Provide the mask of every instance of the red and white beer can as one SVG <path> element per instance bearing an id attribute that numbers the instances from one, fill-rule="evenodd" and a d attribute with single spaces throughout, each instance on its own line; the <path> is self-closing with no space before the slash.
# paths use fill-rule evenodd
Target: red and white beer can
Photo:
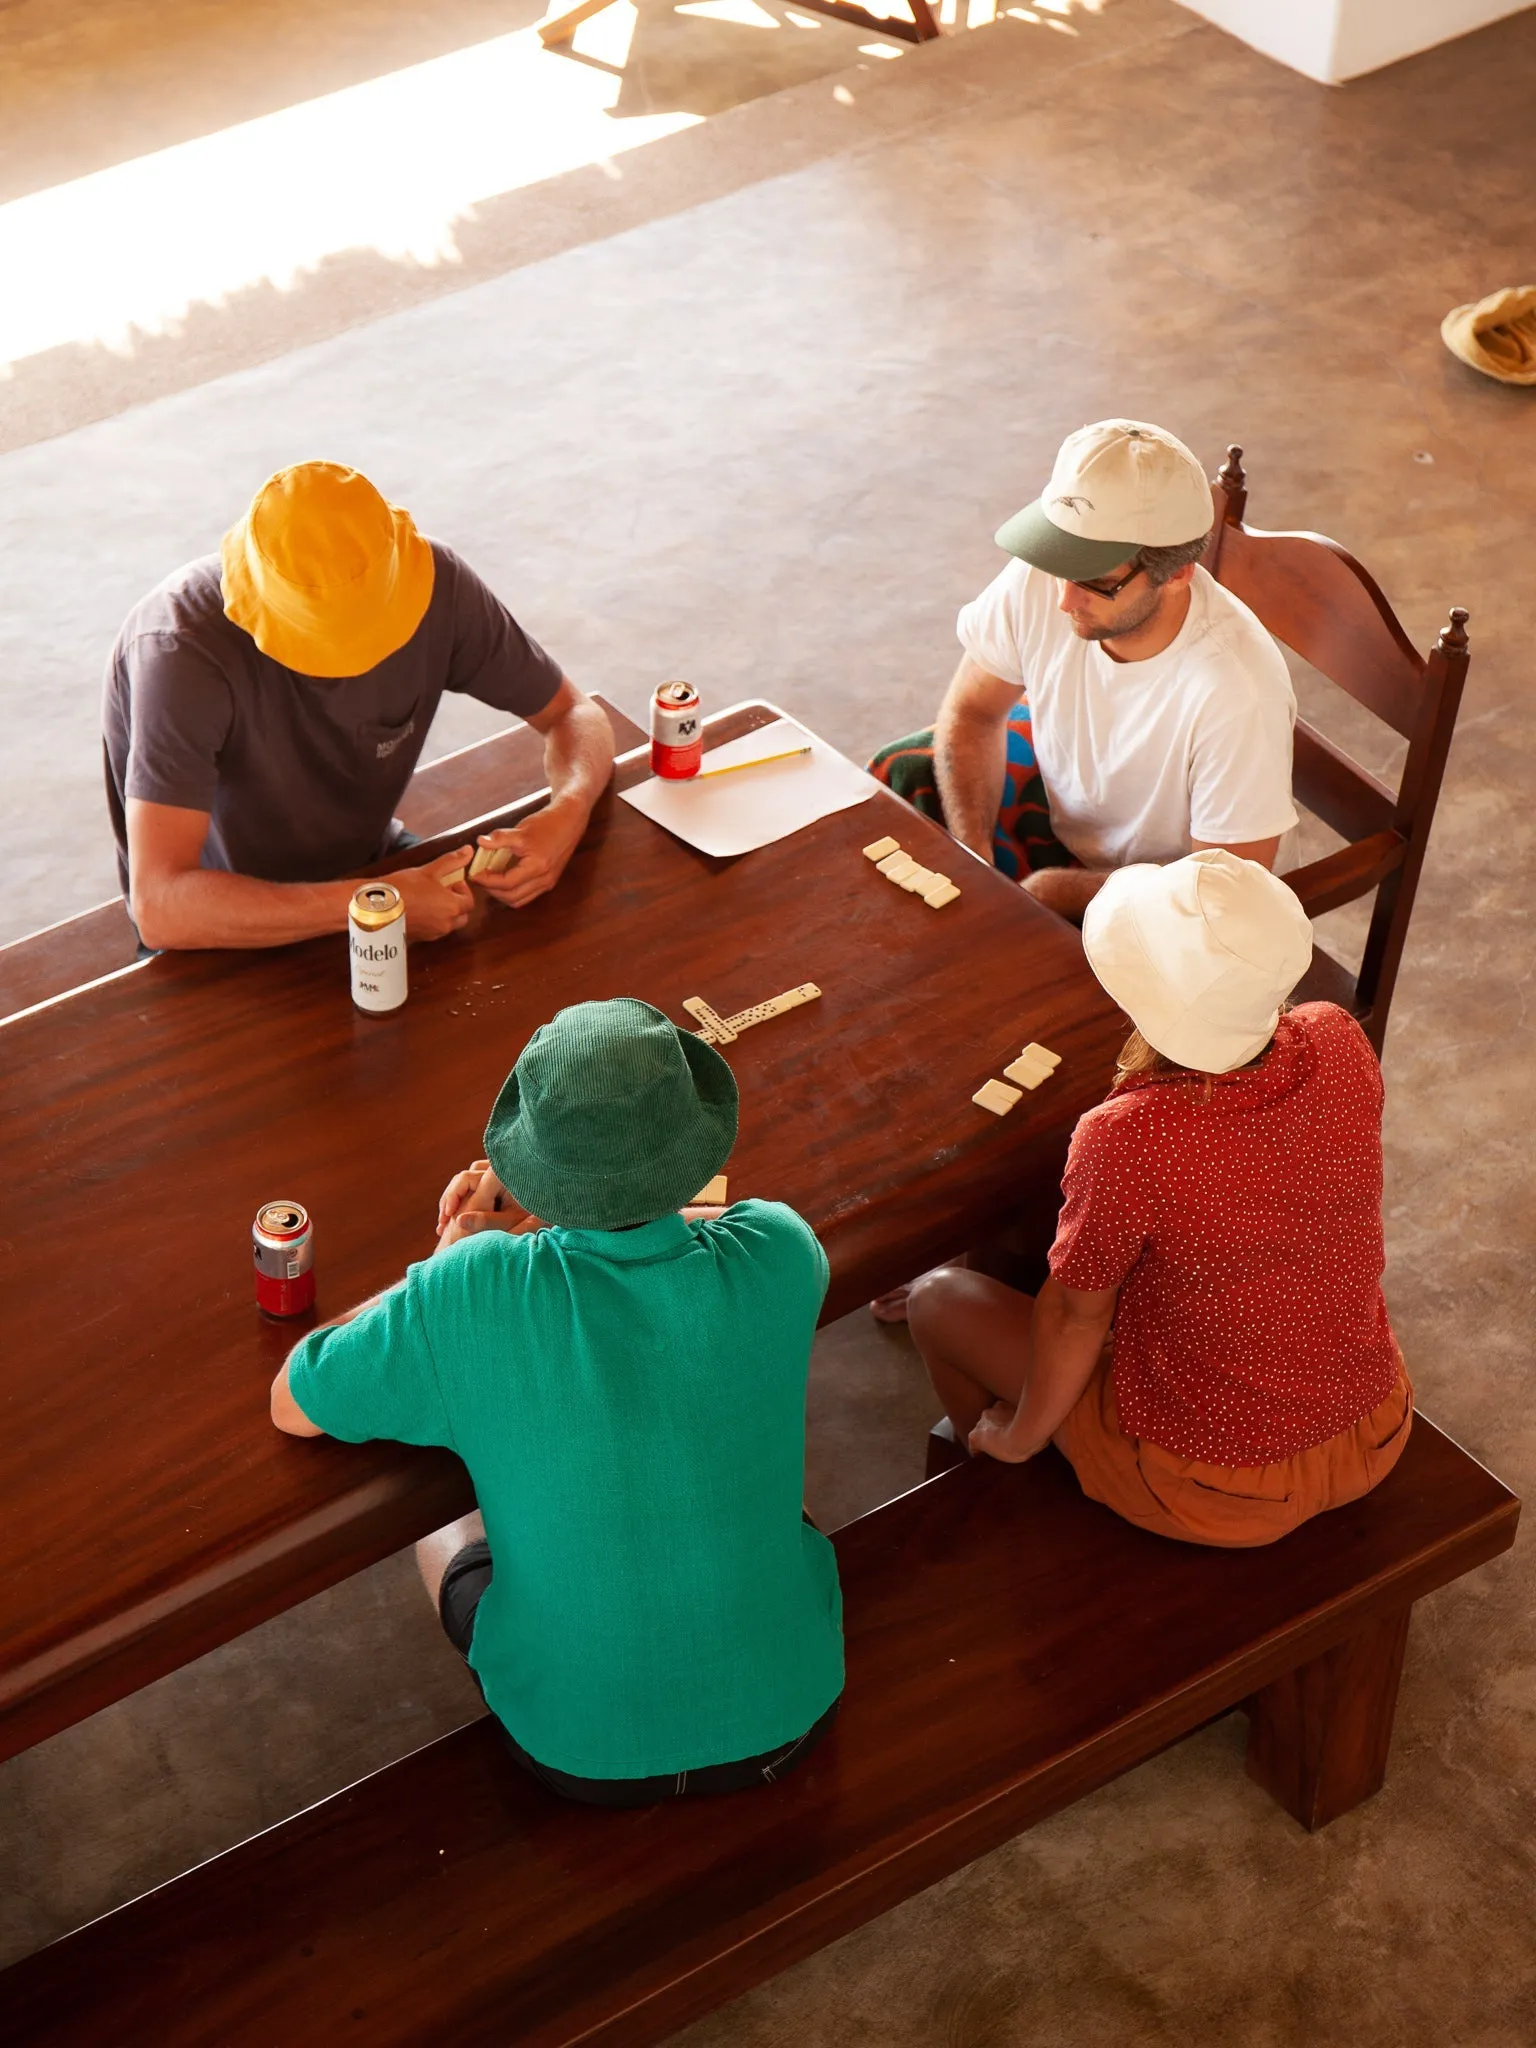
<path id="1" fill-rule="evenodd" d="M 270 1317 L 283 1318 L 300 1315 L 314 1307 L 313 1230 L 307 1210 L 295 1201 L 279 1200 L 266 1203 L 258 1212 L 252 1230 L 256 1300 L 259 1308 Z"/>
<path id="2" fill-rule="evenodd" d="M 699 695 L 689 683 L 671 680 L 658 687 L 652 700 L 650 718 L 652 774 L 665 779 L 688 779 L 698 774 L 702 758 L 702 713 Z"/>

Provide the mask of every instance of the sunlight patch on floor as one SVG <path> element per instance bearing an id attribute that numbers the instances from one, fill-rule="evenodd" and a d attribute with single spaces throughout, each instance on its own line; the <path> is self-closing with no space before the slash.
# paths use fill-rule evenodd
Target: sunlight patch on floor
<path id="1" fill-rule="evenodd" d="M 635 11 L 626 0 L 585 26 L 580 53 L 599 59 L 595 66 L 544 52 L 533 29 L 513 33 L 10 202 L 0 207 L 0 369 L 60 344 L 97 343 L 130 354 L 138 338 L 176 332 L 195 304 L 222 305 L 233 294 L 266 280 L 286 291 L 332 256 L 359 249 L 428 266 L 458 260 L 455 229 L 481 201 L 591 163 L 618 171 L 614 156 L 700 123 L 698 114 L 675 112 L 614 119 Z"/>

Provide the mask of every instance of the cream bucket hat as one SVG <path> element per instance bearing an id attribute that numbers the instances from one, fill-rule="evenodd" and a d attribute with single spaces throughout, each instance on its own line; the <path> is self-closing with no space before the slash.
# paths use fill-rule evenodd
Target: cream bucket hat
<path id="1" fill-rule="evenodd" d="M 1208 849 L 1164 866 L 1139 863 L 1113 872 L 1088 907 L 1082 930 L 1087 959 L 1100 982 L 1153 1048 L 1180 1066 L 1221 1074 L 1242 1065 L 1262 1050 L 1275 1029 L 1281 1004 L 1304 975 L 1312 956 L 1311 926 L 1296 895 L 1265 868 L 1222 849 Z"/>

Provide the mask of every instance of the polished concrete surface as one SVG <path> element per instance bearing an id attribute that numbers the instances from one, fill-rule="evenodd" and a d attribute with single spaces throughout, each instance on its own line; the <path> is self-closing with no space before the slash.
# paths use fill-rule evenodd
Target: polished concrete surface
<path id="1" fill-rule="evenodd" d="M 992 528 L 1039 487 L 1063 431 L 1112 411 L 1165 421 L 1211 461 L 1245 443 L 1255 524 L 1328 531 L 1370 565 L 1421 647 L 1455 601 L 1470 607 L 1474 663 L 1387 1044 L 1389 1301 L 1426 1410 L 1522 1492 L 1536 1479 L 1529 1382 L 1536 1231 L 1528 1153 L 1536 739 L 1529 657 L 1530 500 L 1536 397 L 1479 380 L 1439 346 L 1442 311 L 1527 271 L 1536 13 L 1335 92 L 1309 85 L 1160 0 L 1113 0 L 1005 22 L 933 48 L 793 82 L 621 157 L 622 181 L 590 165 L 485 206 L 458 280 L 376 255 L 192 320 L 131 355 L 82 346 L 22 365 L 0 393 L 0 709 L 4 716 L 1 939 L 99 900 L 111 883 L 93 740 L 99 665 L 125 605 L 172 562 L 211 544 L 268 466 L 312 452 L 354 459 L 481 567 L 577 677 L 635 711 L 658 676 L 687 673 L 717 702 L 768 693 L 857 753 L 930 711 L 953 659 L 953 612 L 996 568 Z M 1240 1726 L 1219 1724 L 688 2031 L 690 2045 L 1057 2044 L 1526 2048 L 1535 2037 L 1536 1635 L 1526 1547 L 1422 1605 L 1410 1645 L 1389 1785 L 1369 1806 L 1309 1839 L 1242 1777 Z M 304 1606 L 0 1769 L 4 1954 L 15 1955 L 466 1717 L 475 1703 L 400 1558 Z M 932 1407 L 905 1337 L 852 1317 L 818 1341 L 811 1410 L 810 1501 L 833 1522 L 912 1481 Z M 135 101 L 133 148 L 154 148 L 278 104 L 293 80 L 273 55 L 267 73 L 160 125 Z M 45 157 L 43 181 L 87 166 L 88 121 Z M 464 5 L 465 41 L 532 17 Z M 441 53 L 418 21 L 389 46 L 399 65 Z M 438 746 L 485 729 L 475 706 L 451 707 Z M 340 30 L 327 91 L 361 75 Z M 1391 751 L 1347 722 L 1336 727 L 1384 766 Z M 38 189 L 2 157 L 8 192 Z"/>

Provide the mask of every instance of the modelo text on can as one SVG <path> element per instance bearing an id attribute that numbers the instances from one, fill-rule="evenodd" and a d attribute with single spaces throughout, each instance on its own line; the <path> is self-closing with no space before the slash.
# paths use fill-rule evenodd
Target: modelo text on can
<path id="1" fill-rule="evenodd" d="M 698 774 L 702 757 L 702 709 L 697 691 L 687 682 L 673 681 L 660 684 L 653 697 L 650 714 L 651 766 L 654 775 L 667 779 L 688 779 Z"/>
<path id="2" fill-rule="evenodd" d="M 359 1008 L 374 1013 L 390 1012 L 403 1004 L 407 995 L 406 926 L 403 901 L 397 888 L 386 882 L 370 882 L 359 886 L 350 903 L 348 924 L 352 999 Z"/>
<path id="3" fill-rule="evenodd" d="M 313 1229 L 307 1210 L 298 1202 L 279 1200 L 266 1203 L 258 1212 L 252 1229 L 256 1305 L 269 1316 L 284 1318 L 304 1314 L 314 1307 Z"/>

